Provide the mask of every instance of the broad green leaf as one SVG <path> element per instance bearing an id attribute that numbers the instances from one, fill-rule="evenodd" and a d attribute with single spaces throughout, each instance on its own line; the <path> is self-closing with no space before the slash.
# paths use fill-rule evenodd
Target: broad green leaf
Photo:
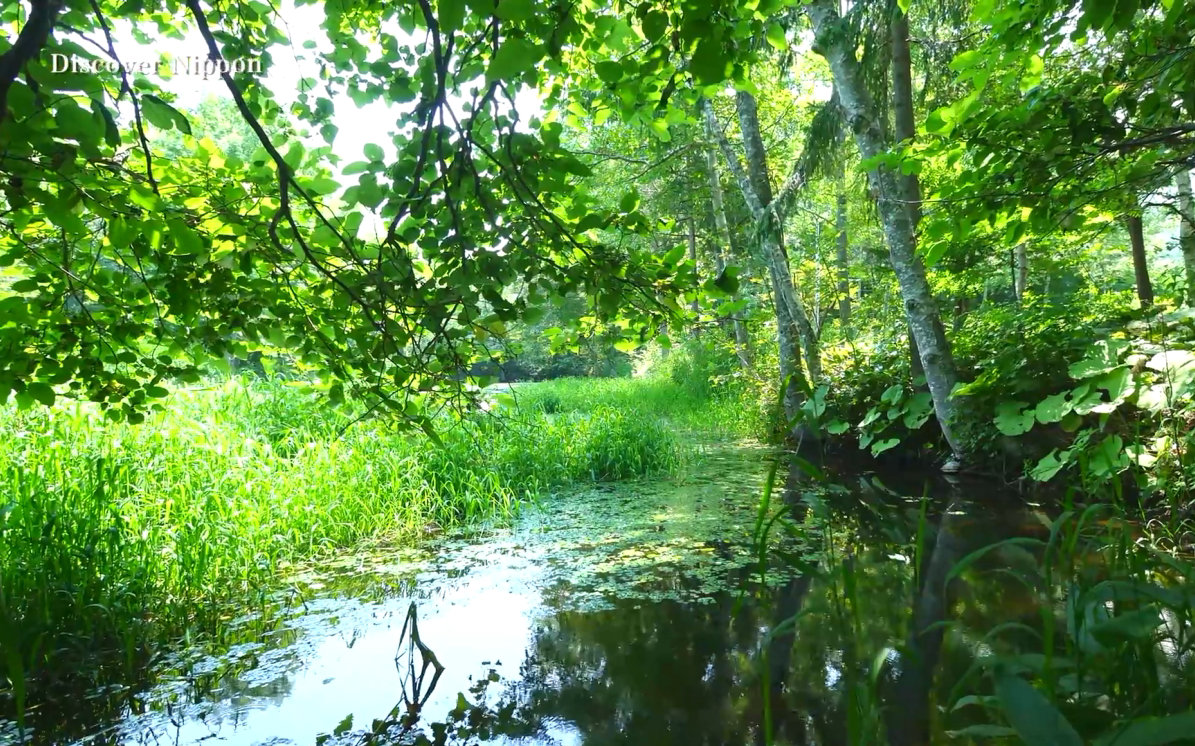
<path id="1" fill-rule="evenodd" d="M 1072 409 L 1071 403 L 1067 401 L 1067 391 L 1047 397 L 1035 407 L 1035 414 L 1037 421 L 1043 424 L 1048 424 L 1058 422 Z"/>
<path id="2" fill-rule="evenodd" d="M 45 406 L 51 406 L 55 403 L 56 395 L 54 389 L 46 383 L 38 381 L 27 384 L 26 389 L 26 393 L 36 401 Z"/>
<path id="3" fill-rule="evenodd" d="M 719 290 L 728 295 L 733 295 L 738 292 L 740 286 L 738 278 L 738 267 L 729 266 L 724 268 L 723 270 L 713 281 L 714 286 Z"/>
<path id="4" fill-rule="evenodd" d="M 834 420 L 826 426 L 825 430 L 831 434 L 839 435 L 846 432 L 850 427 L 849 423 L 839 420 Z"/>
<path id="5" fill-rule="evenodd" d="M 1084 746 L 1083 740 L 1073 727 L 1045 696 L 1025 680 L 1013 675 L 1006 674 L 996 677 L 995 690 L 1005 716 L 1027 746 Z"/>
<path id="6" fill-rule="evenodd" d="M 788 44 L 786 35 L 782 25 L 773 23 L 769 25 L 766 32 L 766 40 L 772 47 L 779 51 L 783 51 L 787 49 Z"/>
<path id="7" fill-rule="evenodd" d="M 595 64 L 595 70 L 601 80 L 608 84 L 613 84 L 618 82 L 623 76 L 623 67 L 617 60 L 605 60 Z"/>
<path id="8" fill-rule="evenodd" d="M 1120 400 L 1131 390 L 1133 384 L 1130 369 L 1126 367 L 1121 367 L 1108 372 L 1095 382 L 1095 387 L 1107 390 L 1113 403 Z"/>
<path id="9" fill-rule="evenodd" d="M 511 21 L 526 21 L 531 19 L 535 13 L 535 9 L 533 0 L 499 0 L 494 12 L 496 16 L 504 20 Z"/>
<path id="10" fill-rule="evenodd" d="M 204 244 L 198 233 L 179 218 L 171 218 L 166 221 L 169 233 L 179 253 L 183 254 L 196 255 L 202 254 L 204 250 Z"/>
<path id="11" fill-rule="evenodd" d="M 1001 433 L 1013 437 L 1021 435 L 1032 429 L 1035 418 L 1035 411 L 1031 409 L 1025 409 L 1027 403 L 1019 401 L 1003 402 L 997 405 L 994 423 Z"/>
<path id="12" fill-rule="evenodd" d="M 1055 452 L 1052 452 L 1041 459 L 1030 472 L 1030 476 L 1037 481 L 1046 482 L 1053 478 L 1060 470 L 1066 466 L 1065 462 L 1058 459 Z"/>
<path id="13" fill-rule="evenodd" d="M 538 46 L 518 37 L 507 37 L 501 44 L 492 59 L 486 72 L 487 79 L 493 81 L 498 80 L 511 81 L 533 68 L 543 55 Z"/>
<path id="14" fill-rule="evenodd" d="M 308 191 L 316 195 L 325 195 L 330 194 L 336 191 L 340 188 L 340 184 L 333 179 L 326 177 L 318 177 L 307 182 L 306 185 Z"/>
<path id="15" fill-rule="evenodd" d="M 871 446 L 871 451 L 873 456 L 877 456 L 884 452 L 899 444 L 900 440 L 899 438 L 890 438 L 877 442 Z"/>
<path id="16" fill-rule="evenodd" d="M 726 80 L 730 72 L 732 61 L 727 54 L 721 42 L 713 40 L 704 36 L 698 43 L 689 64 L 689 69 L 699 85 L 713 85 Z"/>
<path id="17" fill-rule="evenodd" d="M 1189 741 L 1195 731 L 1195 709 L 1161 718 L 1141 718 L 1131 721 L 1127 725 L 1097 739 L 1093 742 L 1093 746 L 1163 746 L 1174 743 Z"/>
<path id="18" fill-rule="evenodd" d="M 654 41 L 658 39 L 666 33 L 668 26 L 668 17 L 666 13 L 658 10 L 652 10 L 647 13 L 643 19 L 642 23 L 642 27 L 645 38 L 649 41 Z"/>
<path id="19" fill-rule="evenodd" d="M 364 146 L 363 151 L 365 156 L 370 162 L 383 161 L 385 154 L 383 149 L 381 146 L 374 143 L 368 143 Z"/>
<path id="20" fill-rule="evenodd" d="M 466 0 L 436 0 L 436 13 L 441 32 L 447 34 L 457 31 L 461 28 L 465 13 Z"/>

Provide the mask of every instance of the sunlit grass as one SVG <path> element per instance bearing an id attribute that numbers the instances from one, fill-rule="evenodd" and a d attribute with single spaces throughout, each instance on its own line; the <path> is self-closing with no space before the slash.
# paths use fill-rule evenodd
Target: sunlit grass
<path id="1" fill-rule="evenodd" d="M 652 375 L 640 378 L 562 378 L 517 388 L 516 397 L 523 408 L 550 414 L 560 413 L 591 412 L 603 407 L 612 407 L 665 419 L 675 430 L 722 438 L 741 438 L 758 436 L 764 431 L 759 408 L 748 405 L 729 392 L 695 391 L 690 387 L 679 385 L 666 376 Z"/>

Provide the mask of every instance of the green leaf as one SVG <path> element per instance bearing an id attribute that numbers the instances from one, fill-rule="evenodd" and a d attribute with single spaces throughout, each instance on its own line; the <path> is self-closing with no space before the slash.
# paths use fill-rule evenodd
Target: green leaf
<path id="1" fill-rule="evenodd" d="M 654 41 L 658 39 L 666 33 L 668 26 L 668 17 L 666 13 L 658 10 L 652 10 L 646 14 L 642 22 L 643 34 L 648 41 Z"/>
<path id="2" fill-rule="evenodd" d="M 1126 367 L 1121 367 L 1108 372 L 1095 382 L 1095 387 L 1107 390 L 1113 402 L 1120 400 L 1127 394 L 1132 387 L 1131 370 Z"/>
<path id="3" fill-rule="evenodd" d="M 595 70 L 599 78 L 604 82 L 608 84 L 613 84 L 618 82 L 623 76 L 623 67 L 618 61 L 612 60 L 605 60 L 595 64 Z"/>
<path id="4" fill-rule="evenodd" d="M 1013 675 L 1005 674 L 998 677 L 995 683 L 996 694 L 1002 706 L 1002 710 L 1009 723 L 1017 732 L 1025 743 L 1031 746 L 1084 746 L 1083 740 L 1073 727 L 1045 696 L 1025 680 Z"/>
<path id="5" fill-rule="evenodd" d="M 1059 422 L 1072 408 L 1071 403 L 1067 401 L 1067 392 L 1063 392 L 1048 397 L 1036 406 L 1035 415 L 1038 422 L 1045 424 Z"/>
<path id="6" fill-rule="evenodd" d="M 194 255 L 202 254 L 204 250 L 204 245 L 200 235 L 179 218 L 171 218 L 166 221 L 169 233 L 179 253 Z"/>
<path id="7" fill-rule="evenodd" d="M 109 146 L 114 148 L 119 147 L 121 140 L 118 126 L 110 111 L 104 106 L 98 102 L 93 100 L 91 104 L 92 112 L 98 114 L 103 121 L 105 128 L 104 139 Z"/>
<path id="8" fill-rule="evenodd" d="M 900 442 L 899 438 L 890 438 L 878 442 L 872 445 L 871 450 L 873 456 L 878 456 L 883 452 L 890 449 L 895 446 Z"/>
<path id="9" fill-rule="evenodd" d="M 1060 461 L 1057 457 L 1055 451 L 1042 458 L 1035 467 L 1031 470 L 1030 475 L 1035 481 L 1046 482 L 1053 478 L 1066 465 L 1066 461 Z"/>
<path id="10" fill-rule="evenodd" d="M 1028 405 L 1024 402 L 1014 401 L 1012 402 L 1002 402 L 996 407 L 997 414 L 993 421 L 1001 433 L 1013 437 L 1021 435 L 1031 429 L 1035 420 L 1035 411 L 1031 409 L 1023 409 Z"/>
<path id="11" fill-rule="evenodd" d="M 1029 57 L 1027 65 L 1020 82 L 1020 89 L 1022 93 L 1025 93 L 1041 84 L 1044 65 L 1042 58 L 1038 55 L 1034 54 Z"/>
<path id="12" fill-rule="evenodd" d="M 332 178 L 326 177 L 318 177 L 307 182 L 305 185 L 308 191 L 316 195 L 325 195 L 330 194 L 340 189 L 340 184 Z"/>
<path id="13" fill-rule="evenodd" d="M 465 0 L 437 0 L 436 7 L 437 22 L 442 33 L 448 34 L 460 29 L 463 22 L 465 11 Z"/>
<path id="14" fill-rule="evenodd" d="M 637 191 L 632 191 L 623 195 L 619 204 L 619 210 L 624 213 L 632 212 L 637 209 L 640 203 L 640 196 Z"/>
<path id="15" fill-rule="evenodd" d="M 364 154 L 367 159 L 372 162 L 382 161 L 385 154 L 383 148 L 379 145 L 372 143 L 367 143 L 363 149 Z"/>
<path id="16" fill-rule="evenodd" d="M 47 407 L 54 404 L 56 397 L 55 391 L 49 384 L 40 381 L 28 383 L 26 387 L 26 392 L 31 398 Z"/>
<path id="17" fill-rule="evenodd" d="M 999 738 L 1016 735 L 1016 731 L 1009 727 L 990 724 L 976 724 L 957 730 L 947 731 L 947 734 L 953 738 Z"/>
<path id="18" fill-rule="evenodd" d="M 689 70 L 700 85 L 712 85 L 725 81 L 730 73 L 732 61 L 728 56 L 721 42 L 713 40 L 704 36 L 698 43 L 689 64 Z"/>
<path id="19" fill-rule="evenodd" d="M 192 135 L 192 130 L 189 121 L 183 113 L 153 94 L 143 93 L 141 97 L 143 115 L 155 126 L 164 130 L 177 128 L 181 132 L 188 135 Z"/>
<path id="20" fill-rule="evenodd" d="M 772 47 L 779 51 L 785 51 L 788 46 L 787 38 L 783 27 L 779 24 L 774 23 L 768 26 L 766 33 L 766 40 Z"/>
<path id="21" fill-rule="evenodd" d="M 511 21 L 527 21 L 534 17 L 535 11 L 533 0 L 500 0 L 494 12 L 496 16 L 504 20 Z"/>
<path id="22" fill-rule="evenodd" d="M 542 52 L 538 46 L 518 37 L 507 37 L 492 58 L 486 73 L 487 79 L 491 81 L 500 80 L 510 81 L 532 69 L 542 56 Z"/>
<path id="23" fill-rule="evenodd" d="M 1134 720 L 1122 729 L 1118 728 L 1112 733 L 1099 737 L 1093 742 L 1093 746 L 1160 746 L 1190 740 L 1192 732 L 1195 732 L 1195 709 L 1185 712 L 1159 718 L 1142 718 Z"/>
<path id="24" fill-rule="evenodd" d="M 664 334 L 659 334 L 656 338 L 657 343 L 664 349 L 671 349 L 672 345 L 671 339 L 668 335 Z"/>
<path id="25" fill-rule="evenodd" d="M 739 291 L 740 285 L 738 278 L 738 267 L 728 266 L 723 269 L 713 281 L 713 285 L 719 290 L 728 295 L 733 295 Z"/>
<path id="26" fill-rule="evenodd" d="M 841 420 L 834 420 L 825 427 L 826 431 L 835 435 L 841 434 L 847 431 L 850 426 L 848 423 Z"/>

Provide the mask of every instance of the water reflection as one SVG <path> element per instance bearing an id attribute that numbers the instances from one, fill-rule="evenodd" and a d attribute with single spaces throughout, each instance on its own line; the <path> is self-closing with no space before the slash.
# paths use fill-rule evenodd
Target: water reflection
<path id="1" fill-rule="evenodd" d="M 950 574 L 961 557 L 1008 536 L 1042 535 L 1045 529 L 1027 508 L 999 500 L 989 485 L 959 481 L 914 482 L 838 475 L 833 486 L 812 481 L 798 468 L 787 468 L 773 503 L 781 515 L 773 531 L 766 582 L 761 584 L 751 543 L 756 501 L 767 465 L 762 451 L 720 453 L 680 483 L 632 483 L 565 498 L 515 527 L 406 558 L 356 558 L 336 571 L 294 581 L 306 590 L 300 602 L 262 629 L 248 623 L 223 656 L 193 655 L 159 668 L 157 684 L 107 699 L 106 713 L 42 710 L 33 742 L 115 744 L 284 743 L 368 746 L 385 744 L 478 742 L 602 746 L 763 743 L 765 729 L 788 744 L 945 743 L 946 720 L 939 711 L 985 649 L 971 631 L 1013 621 L 1040 633 L 1043 618 L 1033 592 L 1014 576 L 1017 566 L 1037 563 L 1030 550 L 1013 544 L 979 559 L 974 568 L 1003 571 Z M 973 721 L 965 711 L 949 717 L 953 728 Z M 1016 645 L 1016 636 L 982 644 Z"/>

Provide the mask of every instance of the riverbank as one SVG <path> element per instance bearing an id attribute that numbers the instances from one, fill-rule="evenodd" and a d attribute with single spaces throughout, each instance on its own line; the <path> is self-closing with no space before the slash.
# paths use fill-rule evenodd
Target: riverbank
<path id="1" fill-rule="evenodd" d="M 583 411 L 553 412 L 531 403 L 455 421 L 444 416 L 438 443 L 391 430 L 381 421 L 353 422 L 353 415 L 325 408 L 289 385 L 233 380 L 217 386 L 174 394 L 167 409 L 137 426 L 110 423 L 85 405 L 0 412 L 0 473 L 10 498 L 0 509 L 0 673 L 19 712 L 39 680 L 102 664 L 132 671 L 144 666 L 160 645 L 214 633 L 229 617 L 268 606 L 282 568 L 307 564 L 377 543 L 410 542 L 443 529 L 511 516 L 563 486 L 677 472 L 687 446 L 654 413 L 591 398 Z"/>

